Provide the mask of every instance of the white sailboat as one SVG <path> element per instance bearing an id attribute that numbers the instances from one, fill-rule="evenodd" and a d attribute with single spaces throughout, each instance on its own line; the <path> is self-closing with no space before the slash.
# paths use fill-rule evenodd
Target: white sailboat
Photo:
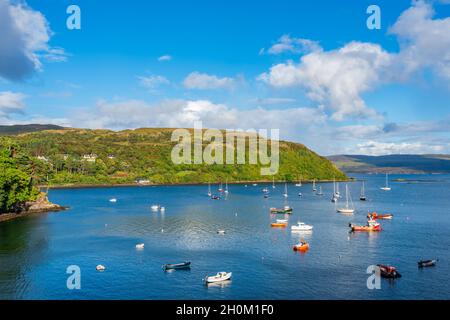
<path id="1" fill-rule="evenodd" d="M 286 198 L 288 197 L 287 184 L 286 182 L 285 184 L 285 188 L 283 196 Z"/>
<path id="2" fill-rule="evenodd" d="M 316 192 L 317 191 L 315 179 L 313 181 L 313 190 L 312 188 L 313 192 Z"/>
<path id="3" fill-rule="evenodd" d="M 336 184 L 336 190 L 335 194 L 336 198 L 340 198 L 339 183 L 338 181 Z"/>
<path id="4" fill-rule="evenodd" d="M 299 179 L 297 184 L 294 186 L 298 187 L 301 187 L 302 186 L 301 179 Z"/>
<path id="5" fill-rule="evenodd" d="M 345 208 L 341 208 L 337 210 L 340 213 L 349 214 L 353 214 L 355 210 L 354 209 L 353 204 L 348 186 L 346 183 L 346 204 Z M 349 205 L 350 204 L 352 205 Z"/>
<path id="6" fill-rule="evenodd" d="M 274 176 L 273 179 L 272 188 L 275 189 L 276 188 L 274 180 Z"/>
<path id="7" fill-rule="evenodd" d="M 208 196 L 211 197 L 212 196 L 211 187 L 210 183 L 208 183 Z"/>
<path id="8" fill-rule="evenodd" d="M 227 194 L 229 193 L 228 188 L 228 184 L 226 179 L 225 191 L 223 192 Z"/>
<path id="9" fill-rule="evenodd" d="M 362 186 L 361 190 L 360 199 L 362 201 L 366 201 L 365 190 L 365 184 L 364 180 Z"/>
<path id="10" fill-rule="evenodd" d="M 323 195 L 322 188 L 322 186 L 319 186 L 319 190 L 316 194 L 316 195 L 321 196 Z"/>
<path id="11" fill-rule="evenodd" d="M 389 191 L 392 189 L 389 187 L 388 180 L 388 173 L 386 173 L 386 182 L 385 187 L 381 187 L 380 189 L 384 191 Z"/>

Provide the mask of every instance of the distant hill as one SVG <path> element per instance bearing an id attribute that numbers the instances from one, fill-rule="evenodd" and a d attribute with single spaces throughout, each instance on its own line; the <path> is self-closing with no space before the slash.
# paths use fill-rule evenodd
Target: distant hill
<path id="1" fill-rule="evenodd" d="M 176 143 L 171 141 L 172 128 L 147 128 L 121 131 L 74 129 L 63 128 L 59 130 L 43 131 L 7 136 L 37 163 L 33 165 L 36 178 L 45 182 L 47 178 L 54 184 L 116 184 L 133 183 L 139 179 L 155 183 L 192 183 L 252 181 L 272 181 L 272 176 L 260 176 L 261 164 L 248 164 L 248 158 L 245 164 L 222 165 L 192 164 L 175 165 L 171 160 L 171 151 Z M 280 165 L 279 172 L 275 177 L 275 181 L 295 181 L 299 178 L 309 180 L 347 179 L 346 175 L 327 159 L 310 150 L 302 144 L 280 141 Z M 209 143 L 204 142 L 204 147 Z"/>
<path id="2" fill-rule="evenodd" d="M 0 135 L 15 135 L 25 133 L 35 132 L 49 130 L 61 130 L 65 128 L 57 125 L 45 124 L 28 124 L 26 125 L 0 125 Z"/>
<path id="3" fill-rule="evenodd" d="M 338 155 L 326 157 L 330 160 L 340 169 L 347 173 L 378 173 L 382 172 L 395 173 L 450 173 L 450 155 L 427 154 L 423 155 L 392 155 L 378 156 L 356 155 Z"/>

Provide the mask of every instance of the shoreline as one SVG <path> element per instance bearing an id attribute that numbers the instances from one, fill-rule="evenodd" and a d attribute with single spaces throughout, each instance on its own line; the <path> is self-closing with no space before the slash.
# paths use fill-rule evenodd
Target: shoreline
<path id="1" fill-rule="evenodd" d="M 186 186 L 207 185 L 210 183 L 204 182 L 194 182 L 192 183 L 172 183 L 150 184 L 127 183 L 121 184 L 113 184 L 115 183 L 107 184 L 74 184 L 52 185 L 38 185 L 37 187 L 41 189 L 47 188 L 50 189 L 70 189 L 93 188 L 105 188 L 128 187 L 147 187 L 170 186 Z M 236 185 L 255 184 L 253 183 L 262 184 L 272 184 L 272 180 L 268 181 L 240 181 L 228 182 L 228 185 Z M 315 180 L 316 183 L 332 183 L 334 180 Z M 347 180 L 335 180 L 337 182 L 351 182 L 358 180 L 354 178 L 350 178 Z M 312 184 L 314 180 L 302 180 L 301 182 L 305 184 Z M 225 182 L 212 182 L 209 184 L 213 185 L 223 183 Z M 275 184 L 283 184 L 286 182 L 280 181 L 276 181 Z M 287 182 L 293 184 L 298 183 L 298 181 Z"/>
<path id="2" fill-rule="evenodd" d="M 70 208 L 66 207 L 59 206 L 57 207 L 49 208 L 45 209 L 33 210 L 29 210 L 17 213 L 0 213 L 0 223 L 20 218 L 44 214 L 44 213 L 59 212 L 68 210 Z"/>

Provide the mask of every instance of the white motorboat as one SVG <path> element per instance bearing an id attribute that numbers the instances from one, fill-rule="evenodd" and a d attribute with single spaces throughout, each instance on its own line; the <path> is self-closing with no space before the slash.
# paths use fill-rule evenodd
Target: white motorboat
<path id="1" fill-rule="evenodd" d="M 217 231 L 217 234 L 224 235 L 226 233 L 225 230 L 221 229 Z"/>
<path id="2" fill-rule="evenodd" d="M 135 248 L 136 246 L 136 249 L 144 249 L 144 245 L 145 247 L 144 243 L 139 243 L 141 244 L 136 244 Z"/>
<path id="3" fill-rule="evenodd" d="M 106 267 L 102 265 L 97 265 L 96 268 L 97 271 L 102 271 L 106 270 Z"/>
<path id="4" fill-rule="evenodd" d="M 228 272 L 219 272 L 214 276 L 208 276 L 203 280 L 207 283 L 213 283 L 225 281 L 230 280 L 232 276 L 232 272 L 226 273 Z"/>
<path id="5" fill-rule="evenodd" d="M 288 223 L 288 220 L 286 219 L 277 219 L 276 222 L 279 223 Z"/>
<path id="6" fill-rule="evenodd" d="M 117 199 L 116 198 L 113 198 L 109 199 L 109 202 L 114 203 L 118 202 L 117 201 Z"/>
<path id="7" fill-rule="evenodd" d="M 160 211 L 163 212 L 165 212 L 165 207 L 160 207 Z"/>
<path id="8" fill-rule="evenodd" d="M 158 211 L 160 208 L 160 206 L 158 205 L 152 205 L 151 208 L 152 211 Z"/>
<path id="9" fill-rule="evenodd" d="M 291 226 L 291 230 L 294 231 L 310 231 L 314 228 L 312 227 L 314 226 L 308 225 L 302 222 L 298 222 L 297 225 L 295 225 Z"/>

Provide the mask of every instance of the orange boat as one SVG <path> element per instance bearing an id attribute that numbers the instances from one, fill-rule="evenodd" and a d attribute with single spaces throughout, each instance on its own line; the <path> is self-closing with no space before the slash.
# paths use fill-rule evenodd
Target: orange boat
<path id="1" fill-rule="evenodd" d="M 379 214 L 375 212 L 371 213 L 369 213 L 368 216 L 369 219 L 381 219 L 390 220 L 394 217 L 393 216 L 392 214 Z"/>
<path id="2" fill-rule="evenodd" d="M 352 232 L 368 232 L 377 231 L 381 231 L 381 226 L 379 223 L 375 223 L 371 222 L 373 223 L 369 223 L 365 226 L 360 226 L 354 225 L 350 223 L 349 226 L 350 227 Z"/>
<path id="3" fill-rule="evenodd" d="M 283 223 L 277 222 L 273 222 L 275 223 L 271 223 L 271 227 L 275 227 L 282 228 L 286 227 L 288 224 L 284 222 Z"/>
<path id="4" fill-rule="evenodd" d="M 309 244 L 305 242 L 300 242 L 300 243 L 293 246 L 293 250 L 296 251 L 305 252 L 309 250 Z"/>

